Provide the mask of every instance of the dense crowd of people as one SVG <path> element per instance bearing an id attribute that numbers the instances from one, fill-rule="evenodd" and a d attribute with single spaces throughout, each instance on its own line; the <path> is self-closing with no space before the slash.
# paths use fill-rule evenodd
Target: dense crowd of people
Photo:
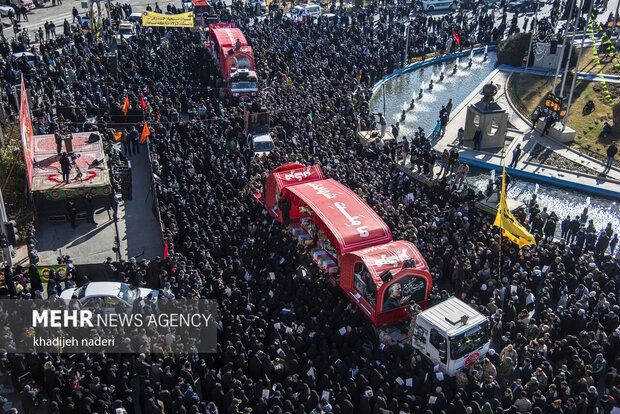
<path id="1" fill-rule="evenodd" d="M 410 14 L 407 5 L 372 6 L 347 13 L 338 8 L 339 24 L 291 23 L 274 10 L 250 26 L 252 8 L 236 2 L 229 8 L 214 6 L 222 21 L 237 21 L 254 48 L 257 72 L 262 80 L 261 96 L 250 103 L 237 103 L 220 90 L 224 88 L 198 32 L 169 29 L 144 30 L 118 46 L 118 74 L 106 59 L 107 45 L 78 31 L 41 42 L 35 51 L 21 39 L 0 42 L 4 85 L 16 84 L 22 74 L 32 98 L 37 133 L 53 133 L 56 128 L 80 131 L 90 111 L 99 111 L 94 124 L 110 143 L 114 140 L 111 112 L 120 110 L 126 95 L 134 109 L 145 99 L 151 131 L 149 141 L 160 212 L 170 256 L 148 262 L 105 263 L 109 278 L 156 289 L 169 298 L 202 297 L 218 300 L 220 319 L 217 353 L 164 355 L 142 346 L 128 354 L 0 354 L 0 364 L 17 387 L 24 413 L 34 413 L 39 401 L 52 413 L 240 413 L 412 413 L 610 413 L 619 406 L 620 303 L 616 295 L 620 269 L 611 252 L 581 240 L 581 226 L 566 239 L 553 239 L 521 249 L 500 236 L 490 217 L 474 208 L 476 193 L 465 185 L 453 185 L 449 172 L 458 174 L 458 155 L 446 154 L 446 170 L 431 189 L 398 171 L 394 147 L 365 146 L 354 136 L 359 122 L 361 129 L 376 129 L 376 116 L 367 109 L 373 82 L 402 64 L 403 30 L 400 20 Z M 362 314 L 339 293 L 283 226 L 275 223 L 255 198 L 269 172 L 288 161 L 320 165 L 324 173 L 356 191 L 386 222 L 395 238 L 415 242 L 428 264 L 434 280 L 431 305 L 455 294 L 491 318 L 492 349 L 486 357 L 455 377 L 439 380 L 428 363 L 408 345 L 394 344 L 383 335 L 381 347 Z M 453 31 L 465 42 L 490 42 L 502 39 L 509 28 L 481 6 L 472 20 L 462 13 L 435 18 L 419 14 L 413 20 L 415 34 L 409 56 L 456 48 Z M 265 157 L 255 158 L 244 134 L 243 112 L 269 111 L 277 148 Z M 422 130 L 406 144 L 421 172 L 432 170 L 429 144 Z M 4 274 L 13 287 L 10 296 L 37 297 L 37 285 L 28 286 L 26 268 Z M 545 234 L 551 215 L 531 207 L 531 227 Z M 37 55 L 33 66 L 24 59 L 12 60 L 11 52 L 31 50 Z M 53 119 L 55 107 L 72 108 L 64 118 Z M 7 104 L 17 110 L 17 98 L 7 89 Z M 11 343 L 11 330 L 3 329 L 0 344 Z M 82 275 L 71 275 L 71 285 L 86 283 Z M 188 122 L 181 115 L 190 111 L 199 116 Z M 352 328 L 345 336 L 338 332 L 344 325 Z M 395 379 L 412 378 L 411 386 Z M 11 315 L 3 314 L 4 327 Z"/>

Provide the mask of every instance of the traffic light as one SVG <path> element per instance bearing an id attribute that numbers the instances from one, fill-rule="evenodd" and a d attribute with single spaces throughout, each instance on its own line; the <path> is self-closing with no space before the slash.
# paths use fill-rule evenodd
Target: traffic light
<path id="1" fill-rule="evenodd" d="M 7 248 L 8 246 L 8 244 L 6 236 L 4 234 L 0 234 L 0 248 Z"/>
<path id="2" fill-rule="evenodd" d="M 6 235 L 8 242 L 9 245 L 13 245 L 17 244 L 18 238 L 16 230 L 16 224 L 14 220 L 10 220 L 7 222 L 5 222 Z"/>

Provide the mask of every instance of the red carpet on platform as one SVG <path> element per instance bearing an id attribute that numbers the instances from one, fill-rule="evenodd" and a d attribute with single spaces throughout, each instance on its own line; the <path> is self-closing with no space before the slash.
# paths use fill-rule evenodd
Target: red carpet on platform
<path id="1" fill-rule="evenodd" d="M 45 192 L 62 197 L 57 193 L 74 192 L 79 189 L 97 188 L 99 192 L 103 188 L 110 188 L 110 178 L 105 160 L 101 137 L 95 141 L 89 142 L 89 137 L 93 132 L 85 132 L 81 133 L 73 133 L 72 145 L 74 154 L 78 156 L 75 161 L 83 176 L 78 179 L 78 169 L 73 165 L 70 175 L 70 184 L 62 182 L 62 174 L 58 156 L 56 150 L 56 142 L 53 134 L 34 136 L 34 164 L 31 191 L 36 192 Z M 67 151 L 63 141 L 62 152 Z"/>

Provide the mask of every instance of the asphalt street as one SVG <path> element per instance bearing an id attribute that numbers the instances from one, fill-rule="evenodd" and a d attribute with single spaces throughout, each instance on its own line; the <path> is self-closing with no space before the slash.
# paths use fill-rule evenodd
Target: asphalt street
<path id="1" fill-rule="evenodd" d="M 34 36 L 33 32 L 43 25 L 47 21 L 54 21 L 57 33 L 61 33 L 64 20 L 66 19 L 71 23 L 73 17 L 72 12 L 73 7 L 77 7 L 81 15 L 87 15 L 87 9 L 81 7 L 88 2 L 80 0 L 66 0 L 60 5 L 52 6 L 51 0 L 46 2 L 44 7 L 34 9 L 29 12 L 29 22 L 21 22 L 20 27 L 28 30 L 31 34 L 31 39 L 34 40 Z M 133 12 L 139 12 L 150 4 L 154 7 L 157 2 L 162 10 L 164 11 L 168 3 L 172 3 L 178 8 L 182 7 L 182 0 L 167 0 L 155 2 L 150 2 L 143 0 L 125 0 L 122 4 L 131 4 Z M 609 0 L 607 11 L 598 15 L 598 21 L 606 21 L 609 14 L 616 10 L 619 0 Z M 538 14 L 540 17 L 549 16 L 552 6 L 552 2 L 540 2 L 540 9 Z M 526 14 L 520 14 L 519 19 L 519 27 L 522 28 L 526 18 L 529 23 L 534 15 L 534 12 Z M 13 31 L 11 27 L 5 27 L 5 36 L 13 37 Z M 443 16 L 446 12 L 434 12 L 433 16 Z M 501 13 L 498 8 L 495 12 L 498 19 L 498 25 Z M 513 13 L 508 11 L 508 22 L 512 20 Z M 8 22 L 5 17 L 3 20 L 6 26 Z M 230 4 L 232 0 L 226 0 L 225 3 Z"/>

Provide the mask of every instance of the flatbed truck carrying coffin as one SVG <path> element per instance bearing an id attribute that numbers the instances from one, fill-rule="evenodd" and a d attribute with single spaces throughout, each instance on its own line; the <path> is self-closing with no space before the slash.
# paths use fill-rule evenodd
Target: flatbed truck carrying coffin
<path id="1" fill-rule="evenodd" d="M 408 309 L 416 303 L 425 309 L 428 304 L 428 296 L 432 287 L 432 279 L 425 261 L 415 246 L 407 241 L 393 241 L 390 230 L 380 217 L 355 193 L 334 179 L 325 179 L 319 166 L 306 166 L 294 163 L 288 163 L 272 171 L 266 180 L 263 194 L 255 195 L 275 220 L 289 225 L 292 233 L 300 243 L 310 247 L 314 261 L 328 274 L 332 284 L 339 287 L 351 303 L 358 307 L 376 329 L 411 318 Z"/>
<path id="2" fill-rule="evenodd" d="M 247 99 L 251 97 L 258 96 L 259 92 L 258 82 L 258 78 L 254 68 L 254 60 L 253 51 L 242 32 L 232 23 L 218 23 L 209 25 L 209 40 L 206 46 L 211 53 L 217 67 L 218 67 L 231 96 L 242 99 Z"/>

